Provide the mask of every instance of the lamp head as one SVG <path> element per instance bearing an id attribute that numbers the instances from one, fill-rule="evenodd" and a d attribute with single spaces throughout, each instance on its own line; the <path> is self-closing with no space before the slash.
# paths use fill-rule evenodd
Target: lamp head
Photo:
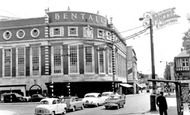
<path id="1" fill-rule="evenodd" d="M 145 19 L 143 18 L 139 18 L 139 21 L 143 21 Z"/>

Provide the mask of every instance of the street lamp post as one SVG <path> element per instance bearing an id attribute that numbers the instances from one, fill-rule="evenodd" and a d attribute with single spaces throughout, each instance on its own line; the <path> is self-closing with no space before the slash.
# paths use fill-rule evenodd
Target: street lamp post
<path id="1" fill-rule="evenodd" d="M 149 22 L 149 27 L 148 27 L 150 30 L 150 40 L 151 54 L 151 63 L 152 75 L 152 79 L 155 79 L 155 70 L 154 55 L 154 50 L 153 35 L 153 29 L 152 20 L 150 17 Z M 152 111 L 156 111 L 156 82 L 154 81 L 152 82 L 153 86 L 153 90 L 151 95 L 150 96 L 150 108 L 151 106 L 150 110 Z M 139 20 L 141 21 L 145 18 L 141 18 Z"/>

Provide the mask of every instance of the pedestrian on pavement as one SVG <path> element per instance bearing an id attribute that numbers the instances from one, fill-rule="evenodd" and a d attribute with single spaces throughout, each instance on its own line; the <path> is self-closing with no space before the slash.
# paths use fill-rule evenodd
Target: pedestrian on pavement
<path id="1" fill-rule="evenodd" d="M 165 94 L 161 91 L 159 96 L 157 98 L 156 103 L 159 108 L 159 111 L 160 115 L 163 115 L 164 112 L 164 115 L 167 115 L 167 110 L 168 108 L 166 99 L 163 94 Z"/>

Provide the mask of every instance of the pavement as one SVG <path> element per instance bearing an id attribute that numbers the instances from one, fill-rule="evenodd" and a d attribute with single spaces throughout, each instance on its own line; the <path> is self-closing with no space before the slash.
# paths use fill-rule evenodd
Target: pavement
<path id="1" fill-rule="evenodd" d="M 169 115 L 177 115 L 177 105 L 175 93 L 171 93 L 168 97 L 167 95 L 166 98 L 168 106 L 168 112 L 167 110 L 168 114 Z M 158 106 L 156 111 L 153 111 L 147 110 L 147 112 L 140 114 L 143 115 L 159 115 L 159 109 Z"/>
<path id="2" fill-rule="evenodd" d="M 0 110 L 0 115 L 16 115 L 16 113 L 11 111 L 4 110 Z"/>

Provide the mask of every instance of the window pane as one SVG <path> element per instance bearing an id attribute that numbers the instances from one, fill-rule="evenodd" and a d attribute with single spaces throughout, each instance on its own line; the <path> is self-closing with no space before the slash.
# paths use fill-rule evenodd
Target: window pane
<path id="1" fill-rule="evenodd" d="M 32 69 L 33 75 L 39 75 L 39 47 L 32 47 Z"/>
<path id="2" fill-rule="evenodd" d="M 78 68 L 77 55 L 77 46 L 70 46 L 70 73 L 78 73 Z"/>
<path id="3" fill-rule="evenodd" d="M 61 68 L 62 70 L 61 63 L 61 46 L 55 46 L 53 47 L 54 57 L 54 73 L 61 73 Z"/>
<path id="4" fill-rule="evenodd" d="M 93 68 L 92 59 L 92 46 L 86 46 L 85 48 L 85 52 L 86 66 L 86 72 L 93 72 Z"/>
<path id="5" fill-rule="evenodd" d="M 100 73 L 104 73 L 105 72 L 104 63 L 104 52 L 103 51 L 99 51 L 99 69 Z"/>
<path id="6" fill-rule="evenodd" d="M 25 49 L 23 48 L 18 48 L 18 63 L 17 61 L 18 65 L 18 76 L 24 76 L 25 74 L 24 75 L 25 71 Z"/>
<path id="7" fill-rule="evenodd" d="M 12 64 L 11 59 L 11 53 L 12 55 L 11 49 L 5 49 L 4 52 L 4 76 L 6 77 L 10 77 L 11 75 L 11 71 L 12 73 L 11 68 L 11 62 Z"/>
<path id="8" fill-rule="evenodd" d="M 108 61 L 108 65 L 109 73 L 112 73 L 112 50 L 110 48 L 108 51 L 108 59 L 109 57 Z"/>

